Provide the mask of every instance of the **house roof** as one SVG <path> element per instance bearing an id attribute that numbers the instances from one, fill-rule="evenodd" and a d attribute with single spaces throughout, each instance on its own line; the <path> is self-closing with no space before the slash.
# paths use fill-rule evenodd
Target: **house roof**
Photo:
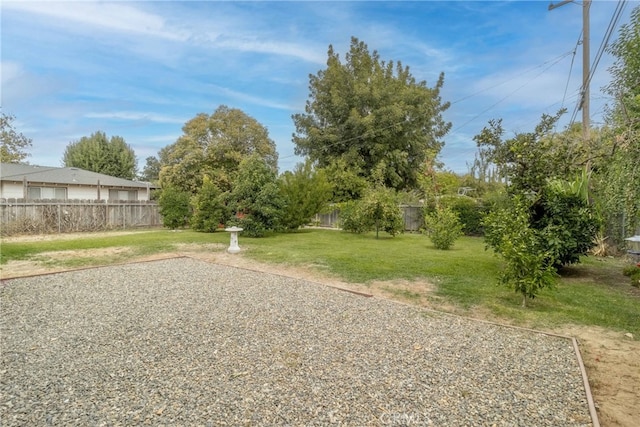
<path id="1" fill-rule="evenodd" d="M 57 184 L 97 186 L 99 181 L 101 186 L 137 188 L 157 187 L 144 182 L 133 181 L 72 167 L 66 167 L 62 168 L 10 163 L 0 163 L 0 181 L 6 181 L 23 182 L 25 178 L 29 182 Z"/>

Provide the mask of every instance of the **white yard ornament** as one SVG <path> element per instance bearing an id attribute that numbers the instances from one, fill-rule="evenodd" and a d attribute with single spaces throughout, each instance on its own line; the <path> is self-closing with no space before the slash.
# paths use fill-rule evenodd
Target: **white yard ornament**
<path id="1" fill-rule="evenodd" d="M 233 226 L 233 227 L 227 228 L 226 227 L 225 231 L 230 232 L 230 245 L 228 249 L 226 250 L 230 253 L 233 254 L 239 253 L 241 249 L 240 248 L 238 244 L 238 233 L 244 230 L 243 229 L 235 226 Z"/>

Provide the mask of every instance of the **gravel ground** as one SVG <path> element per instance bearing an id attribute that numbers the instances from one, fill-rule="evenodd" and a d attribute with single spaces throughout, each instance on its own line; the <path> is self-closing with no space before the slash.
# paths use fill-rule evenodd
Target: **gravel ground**
<path id="1" fill-rule="evenodd" d="M 581 426 L 592 425 L 579 368 L 571 340 L 478 322 L 374 298 L 367 298 L 309 282 L 182 258 L 94 269 L 6 281 L 0 288 L 0 306 L 0 426 L 80 425 L 288 425 Z"/>

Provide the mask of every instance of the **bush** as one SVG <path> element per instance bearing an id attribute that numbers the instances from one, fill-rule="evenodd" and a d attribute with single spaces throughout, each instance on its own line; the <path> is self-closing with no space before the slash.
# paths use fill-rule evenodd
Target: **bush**
<path id="1" fill-rule="evenodd" d="M 466 235 L 480 236 L 484 233 L 482 222 L 487 210 L 484 205 L 483 202 L 467 196 L 452 196 L 450 197 L 442 197 L 440 200 L 440 204 L 451 209 L 451 210 L 457 214 L 462 225 L 462 232 Z"/>
<path id="2" fill-rule="evenodd" d="M 572 194 L 550 185 L 544 189 L 542 197 L 537 200 L 531 208 L 531 227 L 540 231 L 542 238 L 547 242 L 547 250 L 554 252 L 555 264 L 556 268 L 564 265 L 580 262 L 580 256 L 586 255 L 594 245 L 600 225 L 600 221 L 593 213 L 587 201 L 576 194 Z"/>
<path id="3" fill-rule="evenodd" d="M 281 192 L 285 202 L 285 207 L 282 214 L 282 224 L 284 229 L 291 230 L 296 230 L 301 226 L 308 224 L 313 216 L 321 211 L 326 207 L 331 196 L 332 190 L 325 171 L 321 169 L 314 169 L 312 164 L 309 160 L 303 164 L 298 164 L 293 172 L 288 171 L 282 174 L 278 181 Z"/>
<path id="4" fill-rule="evenodd" d="M 450 249 L 454 243 L 462 234 L 462 225 L 457 214 L 451 208 L 445 207 L 437 207 L 433 213 L 425 214 L 425 231 L 431 241 L 437 249 L 446 250 Z"/>
<path id="5" fill-rule="evenodd" d="M 285 204 L 277 184 L 275 170 L 263 159 L 256 154 L 243 160 L 240 164 L 234 188 L 230 195 L 230 202 L 239 218 L 235 223 L 245 230 L 245 235 L 252 237 L 261 237 L 268 231 L 276 231 L 282 229 L 282 214 Z"/>
<path id="6" fill-rule="evenodd" d="M 202 188 L 192 200 L 193 214 L 191 221 L 191 228 L 197 231 L 210 232 L 216 231 L 220 224 L 225 223 L 229 214 L 225 202 L 225 196 L 221 191 L 208 176 L 204 176 Z"/>
<path id="7" fill-rule="evenodd" d="M 359 234 L 368 231 L 370 228 L 370 223 L 364 216 L 361 211 L 359 202 L 355 201 L 351 201 L 347 202 L 340 203 L 340 212 L 339 216 L 340 220 L 340 227 L 345 231 Z"/>
<path id="8" fill-rule="evenodd" d="M 190 195 L 186 192 L 171 186 L 163 188 L 158 201 L 159 211 L 162 216 L 164 226 L 173 229 L 180 227 L 184 227 L 187 223 L 191 214 L 190 209 Z"/>
<path id="9" fill-rule="evenodd" d="M 640 287 L 640 267 L 636 265 L 632 265 L 634 266 L 629 266 L 624 268 L 623 270 L 623 274 L 631 279 L 631 282 L 632 286 L 636 287 Z"/>

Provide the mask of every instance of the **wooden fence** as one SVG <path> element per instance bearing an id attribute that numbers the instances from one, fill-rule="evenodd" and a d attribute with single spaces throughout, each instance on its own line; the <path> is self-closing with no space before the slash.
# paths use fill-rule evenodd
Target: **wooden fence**
<path id="1" fill-rule="evenodd" d="M 17 234 L 39 234 L 105 230 L 160 226 L 162 222 L 157 203 L 145 201 L 103 201 L 81 200 L 35 200 L 13 199 L 0 199 L 0 233 L 5 236 Z"/>
<path id="2" fill-rule="evenodd" d="M 424 226 L 423 210 L 423 206 L 404 205 L 400 205 L 404 219 L 405 231 L 417 232 Z M 337 209 L 330 212 L 317 214 L 315 218 L 315 225 L 322 227 L 335 228 L 340 228 L 339 210 Z"/>

